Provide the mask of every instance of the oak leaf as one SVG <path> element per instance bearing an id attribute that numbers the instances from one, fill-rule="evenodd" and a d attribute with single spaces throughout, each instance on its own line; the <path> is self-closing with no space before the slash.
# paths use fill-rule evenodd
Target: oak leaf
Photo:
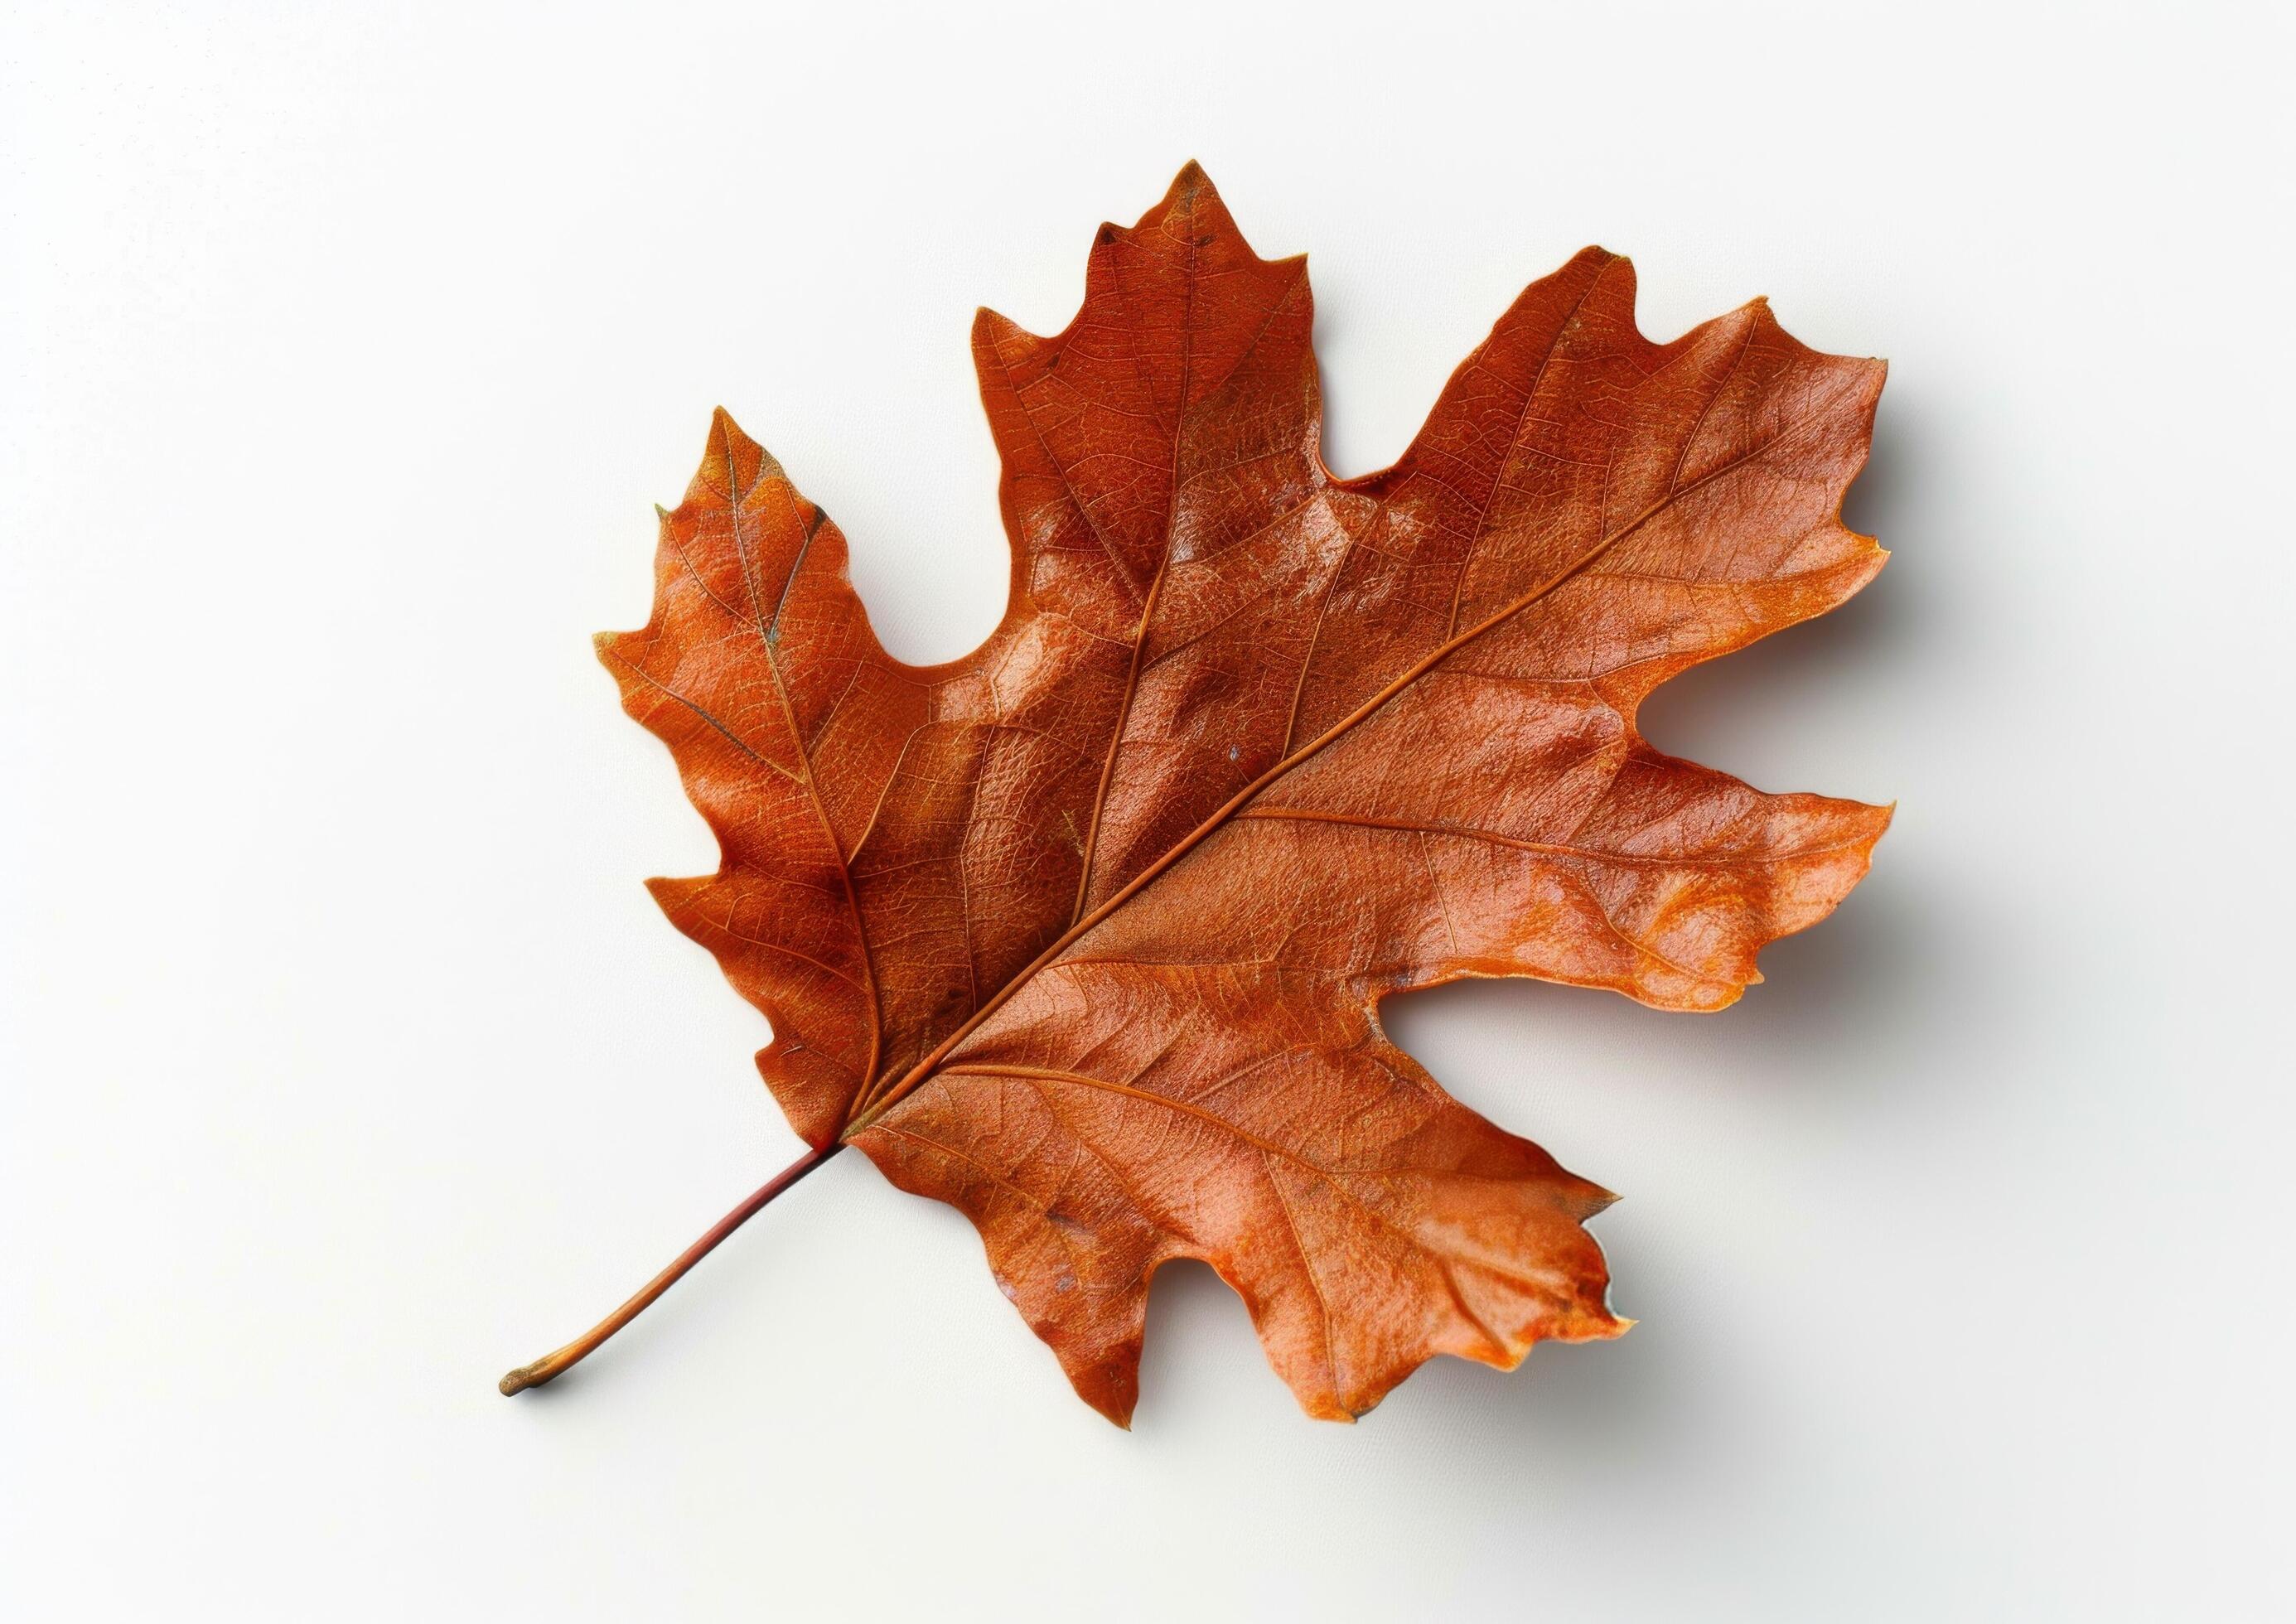
<path id="1" fill-rule="evenodd" d="M 1805 349 L 1757 301 L 1661 346 L 1636 331 L 1628 262 L 1592 248 L 1527 290 L 1453 376 L 1400 462 L 1355 480 L 1324 468 L 1305 260 L 1258 258 L 1194 165 L 1133 229 L 1100 228 L 1077 319 L 1048 339 L 983 310 L 972 335 L 1013 552 L 1009 609 L 984 646 L 944 666 L 909 668 L 883 651 L 848 581 L 846 538 L 721 411 L 685 500 L 661 520 L 654 616 L 643 631 L 600 638 L 631 714 L 667 742 L 724 855 L 714 876 L 652 882 L 659 902 L 773 1024 L 759 1069 L 815 1157 L 856 1144 L 901 1188 L 955 1204 L 979 1226 L 996 1279 L 1091 1405 L 1121 1424 L 1133 1412 L 1149 1280 L 1171 1258 L 1203 1259 L 1244 1299 L 1274 1367 L 1314 1416 L 1355 1417 L 1436 1352 L 1512 1368 L 1535 1341 L 1616 1336 L 1603 1255 L 1582 1225 L 1613 1198 L 1452 1099 L 1381 1029 L 1381 998 L 1468 976 L 1518 975 L 1611 989 L 1663 1010 L 1718 1010 L 1755 980 L 1758 948 L 1826 915 L 1864 873 L 1887 810 L 1804 794 L 1773 795 L 1653 750 L 1636 731 L 1638 702 L 1674 673 L 1837 605 L 1874 575 L 1885 554 L 1839 521 L 1840 499 L 1866 457 L 1883 365 Z"/>

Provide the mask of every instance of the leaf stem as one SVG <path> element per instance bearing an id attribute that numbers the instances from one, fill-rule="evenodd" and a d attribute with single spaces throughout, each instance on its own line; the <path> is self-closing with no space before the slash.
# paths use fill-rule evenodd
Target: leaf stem
<path id="1" fill-rule="evenodd" d="M 630 1299 L 581 1337 L 538 1360 L 509 1372 L 500 1380 L 499 1390 L 506 1396 L 547 1383 L 587 1357 L 643 1311 L 704 1257 L 758 1212 L 843 1148 L 842 1141 L 812 1149 L 750 1194 Z"/>

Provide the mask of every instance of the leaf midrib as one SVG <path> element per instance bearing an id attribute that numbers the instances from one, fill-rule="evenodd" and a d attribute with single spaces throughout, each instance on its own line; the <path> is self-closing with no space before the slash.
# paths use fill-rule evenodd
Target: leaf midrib
<path id="1" fill-rule="evenodd" d="M 840 1138 L 849 1140 L 901 1102 L 1036 975 L 1210 836 L 1251 800 L 1368 719 L 1450 655 L 1544 599 L 1587 570 L 1621 542 L 1688 496 L 1768 453 L 1833 408 L 1841 391 L 1836 391 L 1769 438 L 1666 493 L 1545 582 L 1518 596 L 1467 630 L 1454 634 L 1316 738 L 1271 766 L 1119 890 L 1071 925 L 895 1084 L 849 1121 Z"/>

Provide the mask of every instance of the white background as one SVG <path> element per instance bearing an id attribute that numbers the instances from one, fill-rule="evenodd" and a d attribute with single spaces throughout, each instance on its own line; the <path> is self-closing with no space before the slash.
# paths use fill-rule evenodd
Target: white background
<path id="1" fill-rule="evenodd" d="M 2251 1619 L 2289 1608 L 2289 869 L 2291 35 L 2260 6 L 1892 7 L 951 6 L 916 15 L 751 3 L 706 9 L 29 4 L 6 21 L 0 733 L 0 1610 L 14 1618 Z M 1398 1034 L 1464 1099 L 1628 1198 L 1597 1224 L 1636 1331 L 1619 1344 L 1540 1350 L 1512 1377 L 1443 1360 L 1352 1430 L 1308 1423 L 1263 1364 L 1238 1302 L 1193 1265 L 1159 1280 L 1136 1431 L 1087 1412 L 989 1281 L 970 1226 L 844 1157 L 743 1233 L 574 1378 L 510 1403 L 494 1379 L 589 1324 L 797 1149 L 751 1068 L 765 1028 L 637 884 L 715 860 L 662 748 L 621 716 L 587 636 L 645 617 L 656 500 L 676 500 L 722 400 L 847 528 L 857 585 L 898 653 L 933 660 L 972 645 L 1001 611 L 1005 554 L 964 334 L 977 301 L 1050 332 L 1072 312 L 1094 226 L 1142 212 L 1197 155 L 1262 253 L 1312 250 L 1334 468 L 1384 463 L 1515 290 L 1590 239 L 1636 256 L 1654 336 L 1765 294 L 1804 340 L 1893 359 L 1872 467 L 1849 509 L 1896 560 L 1852 606 L 1675 684 L 1647 715 L 1659 742 L 1763 784 L 1902 802 L 1873 875 L 1832 922 L 1767 954 L 1767 984 L 1710 1019 L 1531 984 L 1462 986 L 1396 1008 Z"/>

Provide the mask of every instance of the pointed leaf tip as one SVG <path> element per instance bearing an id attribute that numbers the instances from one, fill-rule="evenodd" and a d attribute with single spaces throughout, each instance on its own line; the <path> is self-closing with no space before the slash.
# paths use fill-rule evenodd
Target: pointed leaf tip
<path id="1" fill-rule="evenodd" d="M 1157 208 L 1140 223 L 1144 226 L 1153 219 L 1177 213 L 1195 214 L 1208 209 L 1224 219 L 1227 211 L 1217 186 L 1199 163 L 1191 159 L 1177 174 Z M 1227 222 L 1227 229 L 1234 230 L 1232 222 Z"/>

